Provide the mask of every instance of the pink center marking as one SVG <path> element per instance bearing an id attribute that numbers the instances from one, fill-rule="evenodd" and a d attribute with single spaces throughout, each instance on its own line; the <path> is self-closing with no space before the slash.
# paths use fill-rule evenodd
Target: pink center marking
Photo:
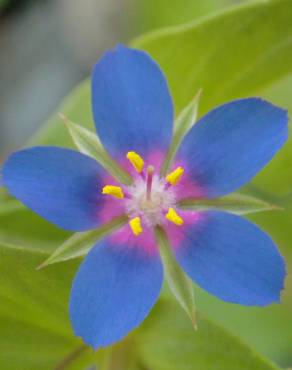
<path id="1" fill-rule="evenodd" d="M 197 222 L 202 219 L 203 214 L 193 211 L 184 211 L 180 210 L 180 214 L 184 220 L 184 225 L 179 227 L 171 223 L 164 218 L 169 206 L 175 207 L 175 203 L 182 199 L 190 197 L 195 197 L 199 198 L 204 196 L 204 192 L 202 188 L 193 182 L 188 175 L 187 170 L 187 164 L 182 161 L 176 161 L 171 168 L 176 168 L 179 166 L 186 168 L 184 175 L 178 184 L 174 187 L 159 177 L 159 170 L 164 157 L 163 153 L 156 152 L 150 155 L 144 162 L 155 163 L 156 174 L 155 175 L 153 166 L 148 166 L 139 175 L 127 161 L 120 162 L 123 168 L 127 170 L 132 175 L 135 186 L 128 187 L 122 186 L 125 197 L 125 199 L 120 200 L 110 197 L 106 197 L 100 216 L 103 222 L 108 222 L 114 218 L 128 212 L 130 201 L 137 198 L 137 207 L 132 208 L 135 212 L 129 214 L 129 217 L 140 216 L 143 227 L 143 233 L 137 237 L 133 234 L 128 225 L 124 226 L 109 237 L 118 245 L 136 246 L 138 242 L 143 249 L 148 251 L 150 254 L 157 253 L 157 249 L 153 229 L 156 223 L 147 222 L 147 218 L 153 218 L 152 209 L 141 210 L 139 206 L 139 198 L 136 191 L 144 190 L 144 201 L 151 203 L 156 204 L 158 197 L 157 191 L 162 193 L 163 199 L 167 196 L 168 192 L 172 192 L 171 203 L 165 206 L 165 202 L 161 202 L 160 206 L 161 218 L 156 218 L 165 229 L 174 248 L 179 248 L 184 238 L 184 229 L 193 223 Z M 104 179 L 104 185 L 109 184 L 121 186 L 108 175 Z M 159 186 L 159 181 L 163 182 Z M 167 198 L 166 203 L 170 202 Z"/>

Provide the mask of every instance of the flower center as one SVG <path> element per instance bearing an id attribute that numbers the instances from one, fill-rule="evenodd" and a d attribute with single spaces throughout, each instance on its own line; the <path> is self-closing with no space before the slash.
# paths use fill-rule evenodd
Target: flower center
<path id="1" fill-rule="evenodd" d="M 125 205 L 127 214 L 131 217 L 137 216 L 142 217 L 145 222 L 148 226 L 154 226 L 163 223 L 165 215 L 170 207 L 175 207 L 176 195 L 175 190 L 172 188 L 167 189 L 165 180 L 161 179 L 153 172 L 151 180 L 150 181 L 147 173 L 147 179 L 139 178 L 133 182 L 135 183 L 126 189 L 129 196 L 125 199 Z"/>
<path id="2" fill-rule="evenodd" d="M 143 230 L 142 224 L 152 227 L 163 224 L 167 220 L 181 226 L 184 220 L 175 212 L 176 198 L 176 192 L 174 187 L 180 179 L 184 171 L 182 167 L 179 167 L 174 171 L 167 175 L 165 179 L 156 174 L 154 166 L 148 165 L 145 172 L 143 159 L 136 152 L 128 152 L 127 157 L 139 175 L 131 186 L 122 188 L 118 186 L 106 185 L 103 189 L 103 194 L 107 194 L 115 197 L 124 202 L 125 210 L 130 219 L 129 224 L 135 236 L 141 234 Z"/>

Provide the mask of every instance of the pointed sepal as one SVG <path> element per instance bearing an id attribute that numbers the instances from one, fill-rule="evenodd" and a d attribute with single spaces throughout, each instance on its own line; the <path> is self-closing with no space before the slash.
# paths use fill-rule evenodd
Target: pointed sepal
<path id="1" fill-rule="evenodd" d="M 201 90 L 199 90 L 195 97 L 191 101 L 181 112 L 176 119 L 174 125 L 174 129 L 173 138 L 160 173 L 164 175 L 168 172 L 171 166 L 172 162 L 181 143 L 184 137 L 197 121 L 198 109 L 200 99 L 201 95 Z"/>
<path id="2" fill-rule="evenodd" d="M 156 227 L 155 232 L 156 238 L 158 245 L 163 264 L 165 276 L 170 289 L 179 303 L 191 319 L 192 324 L 195 329 L 197 329 L 196 309 L 194 296 L 193 285 L 190 279 L 186 275 L 180 267 L 177 262 L 174 256 L 166 234 L 164 230 L 160 227 Z"/>
<path id="3" fill-rule="evenodd" d="M 85 256 L 94 245 L 98 241 L 121 227 L 129 221 L 127 216 L 123 215 L 123 216 L 118 217 L 96 229 L 84 232 L 75 233 L 55 250 L 53 254 L 42 263 L 37 269 L 41 269 L 47 266 L 55 263 L 69 260 L 75 258 Z"/>
<path id="4" fill-rule="evenodd" d="M 71 137 L 78 150 L 82 153 L 87 155 L 95 159 L 118 181 L 125 184 L 131 184 L 132 180 L 129 174 L 107 153 L 99 139 L 97 134 L 69 120 L 67 117 L 60 113 L 59 115 L 68 130 Z"/>
<path id="5" fill-rule="evenodd" d="M 185 210 L 193 210 L 198 211 L 213 210 L 217 210 L 229 212 L 234 214 L 241 215 L 259 212 L 263 211 L 276 210 L 280 210 L 281 207 L 269 203 L 263 200 L 250 196 L 242 194 L 234 193 L 227 196 L 212 199 L 208 199 L 200 198 L 202 199 L 190 198 L 181 200 L 178 204 L 178 207 Z"/>

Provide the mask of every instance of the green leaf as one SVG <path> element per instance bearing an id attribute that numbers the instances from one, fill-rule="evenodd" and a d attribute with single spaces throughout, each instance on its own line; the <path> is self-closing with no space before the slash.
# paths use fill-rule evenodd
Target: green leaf
<path id="1" fill-rule="evenodd" d="M 94 133 L 85 128 L 70 121 L 67 117 L 60 113 L 59 115 L 64 122 L 66 127 L 71 135 L 73 141 L 80 152 L 89 156 L 97 160 L 117 181 L 130 185 L 132 181 L 132 179 L 128 173 L 119 166 L 117 162 L 113 160 L 110 156 L 105 150 L 96 133 Z"/>
<path id="2" fill-rule="evenodd" d="M 165 231 L 161 228 L 157 227 L 155 231 L 157 242 L 159 246 L 160 254 L 163 262 L 165 277 L 171 290 L 178 301 L 182 307 L 186 312 L 190 318 L 193 326 L 196 330 L 197 325 L 196 320 L 196 310 L 194 296 L 193 286 L 192 281 L 188 278 L 180 267 L 175 258 L 173 254 L 166 235 Z"/>
<path id="3" fill-rule="evenodd" d="M 271 210 L 277 210 L 282 209 L 281 207 L 268 203 L 260 199 L 255 198 L 247 195 L 234 193 L 230 195 L 219 198 L 209 199 L 185 199 L 180 201 L 178 205 L 181 208 L 185 210 L 195 210 L 199 211 L 206 210 L 220 210 L 230 212 L 236 214 L 241 215 Z"/>
<path id="4" fill-rule="evenodd" d="M 0 187 L 0 216 L 3 215 L 9 214 L 9 213 L 23 209 L 24 207 L 20 202 L 9 196 L 5 189 Z"/>
<path id="5" fill-rule="evenodd" d="M 181 112 L 178 116 L 174 124 L 174 131 L 172 141 L 161 170 L 161 174 L 162 176 L 166 175 L 170 167 L 178 149 L 184 137 L 196 122 L 200 97 L 202 92 L 200 90 L 195 97 Z"/>
<path id="6" fill-rule="evenodd" d="M 21 245 L 25 248 L 38 250 L 39 252 L 52 253 L 56 247 L 69 237 L 71 233 L 60 229 L 43 219 L 32 211 L 26 208 L 19 202 L 13 199 L 9 199 L 4 204 L 0 201 L 0 243 Z"/>
<path id="7" fill-rule="evenodd" d="M 35 268 L 46 255 L 43 253 L 14 245 L 0 243 L 0 298 L 2 303 L 0 307 L 0 317 L 1 333 L 0 340 L 1 354 L 0 365 L 1 369 L 18 370 L 30 370 L 34 369 L 51 370 L 56 368 L 67 357 L 83 345 L 80 339 L 73 336 L 69 321 L 67 303 L 71 283 L 77 264 L 69 262 L 66 266 L 56 265 L 42 271 L 36 271 Z M 93 362 L 94 352 L 88 348 L 69 366 L 67 370 L 79 370 L 88 366 Z"/>
<path id="8" fill-rule="evenodd" d="M 59 262 L 68 260 L 86 255 L 96 242 L 101 239 L 118 229 L 125 224 L 128 220 L 128 216 L 120 216 L 105 224 L 96 229 L 91 230 L 86 232 L 75 233 L 55 250 L 53 254 L 43 262 L 38 268 L 39 269 L 43 268 L 51 264 Z"/>
<path id="9" fill-rule="evenodd" d="M 257 1 L 239 6 L 231 7 L 224 11 L 185 25 L 160 30 L 138 38 L 132 42 L 132 46 L 143 49 L 150 53 L 160 65 L 166 74 L 178 112 L 191 100 L 195 91 L 202 87 L 205 97 L 200 105 L 201 112 L 205 112 L 219 104 L 228 100 L 252 94 L 262 87 L 292 72 L 292 25 L 291 21 L 292 9 L 290 0 L 280 0 L 278 1 Z"/>
<path id="10" fill-rule="evenodd" d="M 135 14 L 136 18 L 136 26 L 141 33 L 151 29 L 155 29 L 171 25 L 182 24 L 184 23 L 206 15 L 228 5 L 232 4 L 233 0 L 185 0 L 181 1 L 175 0 L 171 0 L 171 7 L 168 0 L 140 0 L 139 5 L 136 10 L 137 14 Z M 241 1 L 243 0 L 236 0 Z"/>
<path id="11" fill-rule="evenodd" d="M 194 331 L 188 320 L 173 302 L 166 301 L 162 301 L 154 308 L 154 312 L 140 329 L 139 335 L 136 339 L 137 343 L 139 356 L 145 365 L 145 369 L 166 370 L 176 370 L 180 369 L 187 370 L 208 370 L 212 369 L 221 370 L 277 370 L 279 368 L 263 358 L 244 344 L 236 337 L 232 335 L 205 318 L 200 317 L 198 323 L 198 330 Z"/>

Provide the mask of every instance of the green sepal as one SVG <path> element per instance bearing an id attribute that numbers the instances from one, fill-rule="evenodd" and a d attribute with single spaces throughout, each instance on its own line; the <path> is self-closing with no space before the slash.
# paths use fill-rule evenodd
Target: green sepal
<path id="1" fill-rule="evenodd" d="M 191 198 L 182 200 L 178 203 L 178 207 L 185 210 L 194 210 L 198 211 L 213 210 L 219 210 L 229 212 L 234 214 L 241 215 L 259 212 L 263 211 L 276 210 L 282 209 L 281 207 L 266 202 L 260 199 L 245 195 L 241 194 L 234 193 L 223 197 L 211 199 L 191 199 Z"/>
<path id="2" fill-rule="evenodd" d="M 196 95 L 191 101 L 180 113 L 176 119 L 174 125 L 174 131 L 172 141 L 161 169 L 161 175 L 166 175 L 171 166 L 172 163 L 178 149 L 184 137 L 193 126 L 196 122 L 198 111 L 199 102 L 201 94 L 201 90 L 196 94 Z"/>
<path id="3" fill-rule="evenodd" d="M 192 324 L 195 329 L 197 328 L 196 310 L 195 303 L 193 286 L 192 282 L 186 275 L 177 262 L 174 256 L 166 234 L 164 230 L 160 227 L 155 227 L 155 234 L 156 238 L 163 264 L 165 276 L 170 289 L 179 303 L 191 319 Z"/>
<path id="4" fill-rule="evenodd" d="M 130 175 L 113 159 L 111 157 L 104 148 L 97 135 L 97 134 L 77 124 L 72 122 L 60 112 L 59 117 L 64 121 L 66 128 L 67 128 L 74 143 L 80 152 L 89 156 L 93 158 L 99 162 L 116 180 L 124 184 L 130 185 L 132 183 L 132 179 Z"/>
<path id="5" fill-rule="evenodd" d="M 128 222 L 128 218 L 125 214 L 122 216 L 118 217 L 96 229 L 84 232 L 79 232 L 74 234 L 56 249 L 52 255 L 41 264 L 38 268 L 39 269 L 43 268 L 51 264 L 59 262 L 68 260 L 86 255 L 92 247 L 97 241 L 110 234 L 121 227 Z"/>

